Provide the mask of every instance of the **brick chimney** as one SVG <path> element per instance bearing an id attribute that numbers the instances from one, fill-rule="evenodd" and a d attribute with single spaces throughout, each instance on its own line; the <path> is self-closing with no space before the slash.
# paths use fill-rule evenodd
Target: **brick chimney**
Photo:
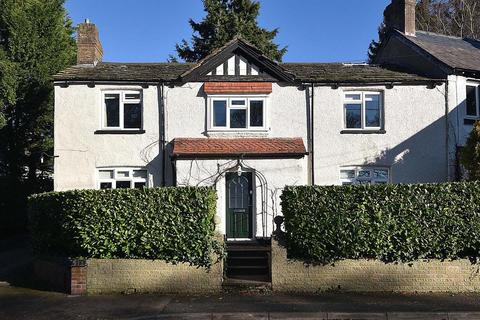
<path id="1" fill-rule="evenodd" d="M 392 0 L 392 4 L 388 5 L 384 12 L 385 22 L 386 26 L 394 29 L 398 30 L 406 35 L 415 36 L 416 32 L 416 0 Z"/>
<path id="2" fill-rule="evenodd" d="M 97 28 L 95 24 L 91 23 L 87 18 L 84 23 L 79 24 L 77 27 L 77 65 L 87 64 L 92 65 L 96 65 L 97 63 L 102 61 L 103 53 L 103 49 L 99 39 L 99 33 Z"/>

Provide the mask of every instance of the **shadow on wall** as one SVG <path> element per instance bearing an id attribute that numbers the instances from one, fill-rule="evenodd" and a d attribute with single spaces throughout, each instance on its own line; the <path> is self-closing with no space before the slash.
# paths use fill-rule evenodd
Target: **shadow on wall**
<path id="1" fill-rule="evenodd" d="M 432 183 L 445 182 L 458 176 L 457 170 L 456 147 L 457 142 L 456 129 L 456 120 L 458 108 L 463 105 L 461 104 L 448 114 L 447 118 L 443 116 L 394 147 L 383 150 L 376 158 L 372 160 L 364 159 L 364 165 L 369 166 L 376 165 L 385 166 L 389 166 L 391 170 L 391 181 L 394 183 Z M 449 167 L 447 172 L 447 155 L 449 160 Z M 447 120 L 448 118 L 448 144 L 447 141 Z M 386 130 L 388 135 L 388 126 L 393 124 L 387 123 Z M 408 122 L 402 124 L 408 127 Z M 403 125 L 398 123 L 393 125 Z"/>

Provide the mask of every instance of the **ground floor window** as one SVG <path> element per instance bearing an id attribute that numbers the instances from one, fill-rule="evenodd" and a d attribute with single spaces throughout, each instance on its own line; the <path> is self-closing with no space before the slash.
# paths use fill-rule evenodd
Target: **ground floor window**
<path id="1" fill-rule="evenodd" d="M 342 185 L 363 184 L 385 184 L 389 183 L 390 177 L 390 173 L 388 168 L 382 167 L 342 167 L 340 170 L 340 181 Z"/>
<path id="2" fill-rule="evenodd" d="M 148 173 L 146 169 L 138 168 L 100 168 L 97 173 L 98 187 L 100 189 L 111 189 L 134 188 L 143 188 L 148 187 Z"/>

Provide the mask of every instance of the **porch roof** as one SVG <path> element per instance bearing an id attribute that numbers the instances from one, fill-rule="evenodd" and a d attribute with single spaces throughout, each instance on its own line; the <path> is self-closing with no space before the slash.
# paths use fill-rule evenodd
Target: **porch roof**
<path id="1" fill-rule="evenodd" d="M 179 158 L 215 158 L 230 157 L 281 158 L 301 158 L 307 154 L 302 138 L 209 138 L 176 138 L 173 142 L 174 146 L 173 155 Z"/>

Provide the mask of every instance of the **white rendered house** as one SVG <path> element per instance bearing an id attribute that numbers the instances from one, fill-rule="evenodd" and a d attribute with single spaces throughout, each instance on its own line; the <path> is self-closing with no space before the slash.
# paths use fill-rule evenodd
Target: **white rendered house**
<path id="1" fill-rule="evenodd" d="M 444 182 L 455 179 L 455 151 L 462 139 L 453 139 L 451 135 L 464 129 L 451 121 L 453 109 L 459 112 L 468 106 L 469 119 L 477 119 L 479 115 L 478 83 L 472 77 L 458 80 L 456 90 L 475 93 L 474 105 L 452 98 L 452 80 L 442 75 L 398 67 L 393 55 L 383 55 L 382 65 L 330 63 L 278 63 L 267 58 L 256 47 L 237 37 L 198 63 L 102 63 L 102 50 L 95 24 L 87 22 L 78 27 L 78 64 L 55 76 L 55 152 L 54 185 L 56 191 L 78 189 L 135 188 L 166 186 L 214 186 L 218 194 L 217 212 L 219 229 L 229 240 L 248 240 L 269 238 L 274 228 L 273 217 L 281 215 L 280 194 L 285 185 L 324 185 Z M 411 21 L 407 10 L 400 10 L 404 21 Z"/>

